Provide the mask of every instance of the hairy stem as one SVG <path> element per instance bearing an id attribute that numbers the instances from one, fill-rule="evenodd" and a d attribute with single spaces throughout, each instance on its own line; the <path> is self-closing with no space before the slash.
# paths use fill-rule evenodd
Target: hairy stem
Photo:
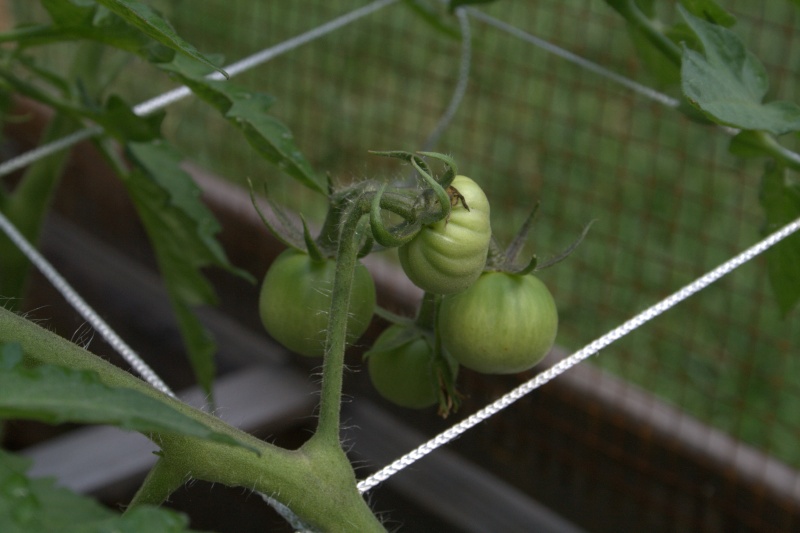
<path id="1" fill-rule="evenodd" d="M 318 428 L 312 440 L 320 440 L 328 446 L 339 446 L 339 430 L 341 395 L 343 379 L 344 357 L 346 342 L 346 330 L 352 285 L 359 249 L 355 234 L 361 217 L 369 212 L 369 201 L 363 196 L 355 202 L 344 220 L 339 237 L 336 268 L 328 324 L 328 333 L 324 358 Z"/>
<path id="2" fill-rule="evenodd" d="M 134 389 L 160 401 L 214 430 L 246 444 L 250 449 L 197 438 L 171 434 L 146 434 L 162 451 L 157 472 L 150 475 L 151 481 L 135 499 L 132 506 L 161 501 L 185 480 L 197 479 L 250 489 L 268 495 L 288 507 L 306 523 L 318 531 L 344 531 L 377 532 L 385 531 L 357 491 L 353 470 L 337 442 L 335 448 L 321 446 L 307 450 L 289 451 L 264 442 L 227 424 L 215 417 L 167 396 L 130 374 L 51 332 L 5 309 L 0 307 L 0 343 L 15 342 L 23 348 L 26 365 L 51 364 L 95 373 L 106 386 Z"/>

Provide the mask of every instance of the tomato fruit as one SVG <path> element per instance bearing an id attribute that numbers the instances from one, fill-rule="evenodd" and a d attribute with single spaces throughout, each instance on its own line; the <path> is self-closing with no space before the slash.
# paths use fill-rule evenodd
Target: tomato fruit
<path id="1" fill-rule="evenodd" d="M 451 184 L 464 199 L 452 207 L 449 219 L 439 221 L 422 229 L 413 240 L 399 248 L 400 261 L 404 271 L 414 284 L 430 293 L 441 294 L 452 294 L 465 289 L 475 281 L 484 269 L 491 235 L 489 203 L 481 188 L 470 178 L 458 175 Z"/>
<path id="2" fill-rule="evenodd" d="M 259 299 L 259 312 L 264 327 L 273 338 L 292 351 L 307 356 L 323 356 L 336 264 L 332 259 L 319 262 L 312 260 L 308 254 L 290 248 L 278 256 L 270 267 L 263 281 Z M 351 343 L 358 339 L 368 327 L 376 302 L 374 282 L 366 268 L 360 262 L 355 268 L 347 325 L 347 340 Z"/>
<path id="3" fill-rule="evenodd" d="M 393 325 L 386 329 L 378 338 L 373 346 L 366 354 L 369 375 L 375 389 L 386 399 L 397 405 L 410 408 L 424 408 L 436 404 L 438 400 L 439 382 L 431 338 L 422 333 L 401 325 Z"/>
<path id="4" fill-rule="evenodd" d="M 554 343 L 558 326 L 557 308 L 550 292 L 540 280 L 532 275 L 522 275 L 500 272 L 486 272 L 467 290 L 444 298 L 440 306 L 439 317 L 439 330 L 443 344 L 455 360 L 467 368 L 486 374 L 511 374 L 527 370 L 543 359 Z"/>

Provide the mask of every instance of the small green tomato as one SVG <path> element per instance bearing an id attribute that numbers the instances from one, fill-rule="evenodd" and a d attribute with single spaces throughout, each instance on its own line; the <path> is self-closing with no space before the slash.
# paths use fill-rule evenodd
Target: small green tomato
<path id="1" fill-rule="evenodd" d="M 443 344 L 454 359 L 467 368 L 486 374 L 511 374 L 527 370 L 542 360 L 554 344 L 558 326 L 558 315 L 556 305 L 550 292 L 540 280 L 532 275 L 521 275 L 499 272 L 486 272 L 467 290 L 444 298 L 441 304 L 439 318 L 439 329 Z"/>
<path id="2" fill-rule="evenodd" d="M 489 201 L 481 188 L 470 178 L 463 176 L 456 176 L 451 185 L 452 191 L 453 205 L 448 219 L 439 221 L 422 229 L 413 240 L 399 248 L 399 256 L 402 267 L 407 276 L 419 287 L 433 294 L 451 294 L 464 290 L 478 278 L 485 266 L 491 234 Z"/>
<path id="3" fill-rule="evenodd" d="M 386 329 L 379 337 L 373 346 L 365 355 L 367 361 L 369 375 L 375 389 L 386 399 L 397 405 L 410 408 L 424 408 L 436 404 L 439 398 L 439 380 L 432 347 L 429 337 L 404 326 L 394 325 Z"/>
<path id="4" fill-rule="evenodd" d="M 333 259 L 315 263 L 306 253 L 291 249 L 282 253 L 271 265 L 263 281 L 259 299 L 259 310 L 262 323 L 269 334 L 288 349 L 305 356 L 323 356 L 324 350 L 336 263 Z M 358 263 L 354 275 L 347 325 L 347 342 L 351 343 L 358 339 L 366 330 L 370 322 L 376 302 L 374 282 L 366 268 Z"/>

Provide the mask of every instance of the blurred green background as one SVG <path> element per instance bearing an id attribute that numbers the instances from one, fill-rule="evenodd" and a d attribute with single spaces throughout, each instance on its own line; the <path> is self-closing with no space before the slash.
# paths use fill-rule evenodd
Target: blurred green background
<path id="1" fill-rule="evenodd" d="M 763 216 L 757 199 L 763 162 L 737 159 L 726 151 L 730 137 L 724 130 L 692 122 L 682 114 L 473 18 L 472 62 L 468 90 L 457 114 L 435 149 L 455 156 L 462 172 L 481 182 L 492 202 L 494 231 L 503 242 L 509 240 L 536 200 L 542 202 L 530 249 L 545 259 L 574 241 L 586 221 L 598 219 L 585 242 L 570 259 L 540 274 L 556 296 L 562 318 L 558 342 L 570 350 L 581 347 L 760 239 Z M 369 177 L 395 178 L 409 175 L 398 162 L 369 155 L 368 150 L 419 149 L 445 109 L 456 84 L 461 44 L 436 30 L 400 1 L 236 78 L 236 82 L 277 97 L 273 112 L 291 128 L 300 147 L 318 172 L 329 173 L 342 183 Z M 797 310 L 783 320 L 769 290 L 764 259 L 759 258 L 602 352 L 593 361 L 729 434 L 800 468 L 800 328 Z M 205 53 L 220 53 L 230 62 L 283 41 L 367 3 L 353 0 L 302 0 L 265 2 L 258 0 L 153 1 L 175 25 L 177 31 Z M 502 1 L 481 8 L 485 13 L 645 85 L 657 83 L 640 59 L 622 19 L 601 0 L 540 0 L 525 2 Z M 227 124 L 198 101 L 188 100 L 170 107 L 164 130 L 192 160 L 237 183 L 265 179 L 278 202 L 320 219 L 325 203 L 258 158 Z M 773 86 L 769 98 L 796 100 L 800 46 L 796 25 L 799 10 L 790 2 L 721 1 L 739 19 L 734 29 L 765 64 Z M 119 89 L 131 102 L 143 101 L 175 85 L 148 65 L 130 64 Z M 28 2 L 17 2 L 18 21 L 43 16 Z M 670 21 L 676 17 L 669 7 L 663 14 Z M 675 87 L 659 88 L 676 96 Z"/>

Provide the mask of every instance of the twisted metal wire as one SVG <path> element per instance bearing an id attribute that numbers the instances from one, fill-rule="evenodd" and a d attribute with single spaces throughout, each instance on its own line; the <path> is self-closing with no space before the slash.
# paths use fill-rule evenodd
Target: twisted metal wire
<path id="1" fill-rule="evenodd" d="M 129 363 L 135 372 L 156 389 L 170 396 L 175 397 L 173 392 L 147 364 L 91 307 L 56 270 L 17 229 L 0 211 L 0 228 L 67 301 L 108 343 L 115 350 Z"/>
<path id="2" fill-rule="evenodd" d="M 471 16 L 485 23 L 495 27 L 559 57 L 575 64 L 586 70 L 606 78 L 656 102 L 671 108 L 676 108 L 681 104 L 678 100 L 619 74 L 591 61 L 520 29 L 512 25 L 490 16 L 474 8 L 466 8 Z"/>
<path id="3" fill-rule="evenodd" d="M 531 392 L 658 316 L 757 256 L 800 229 L 800 217 L 739 254 L 630 319 L 584 347 L 503 396 L 497 400 L 393 462 L 368 478 L 358 483 L 358 489 L 362 494 L 419 460 L 438 448 L 450 442 L 471 428 L 496 414 Z"/>

